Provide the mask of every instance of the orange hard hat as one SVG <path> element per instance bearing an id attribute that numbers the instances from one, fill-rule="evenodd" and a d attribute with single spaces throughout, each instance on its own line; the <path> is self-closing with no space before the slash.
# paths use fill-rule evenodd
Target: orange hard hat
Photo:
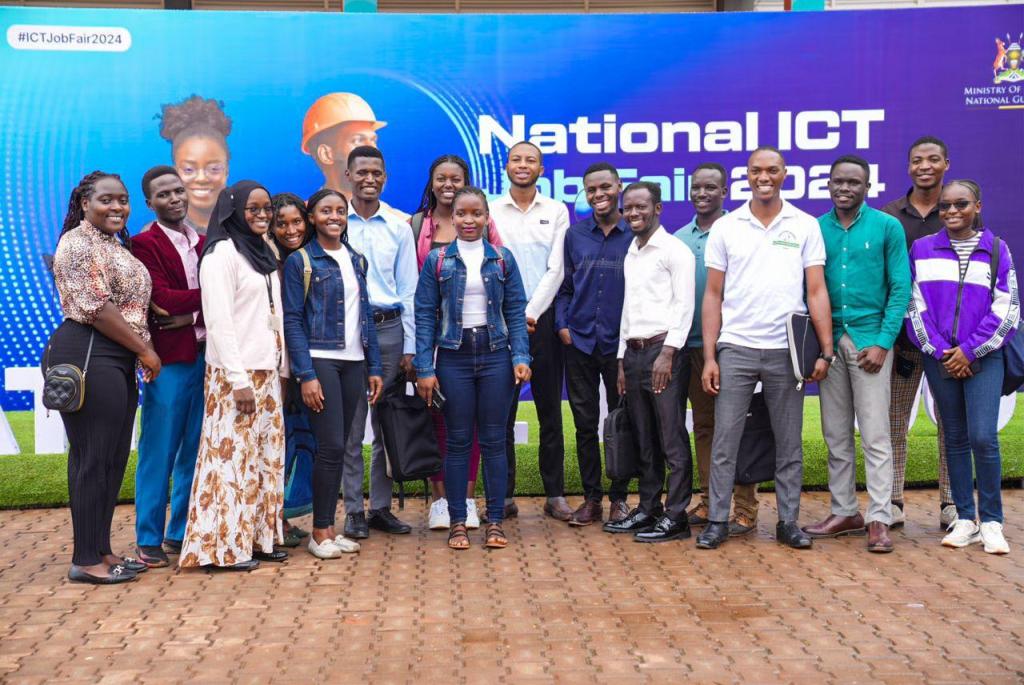
<path id="1" fill-rule="evenodd" d="M 303 122 L 302 135 L 302 151 L 307 154 L 311 154 L 308 146 L 310 139 L 319 133 L 337 125 L 352 121 L 370 122 L 374 131 L 386 126 L 386 122 L 378 121 L 372 109 L 364 99 L 353 93 L 336 92 L 324 95 L 315 101 L 306 112 Z"/>

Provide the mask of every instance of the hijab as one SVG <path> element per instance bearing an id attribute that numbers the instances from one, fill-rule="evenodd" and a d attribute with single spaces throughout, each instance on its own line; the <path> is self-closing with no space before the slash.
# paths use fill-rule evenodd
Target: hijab
<path id="1" fill-rule="evenodd" d="M 245 207 L 252 192 L 260 188 L 270 195 L 262 185 L 254 181 L 243 180 L 221 191 L 217 199 L 207 230 L 203 256 L 210 252 L 217 243 L 224 240 L 231 240 L 237 250 L 259 274 L 273 274 L 277 269 L 277 260 L 273 251 L 264 237 L 252 231 L 245 219 Z"/>

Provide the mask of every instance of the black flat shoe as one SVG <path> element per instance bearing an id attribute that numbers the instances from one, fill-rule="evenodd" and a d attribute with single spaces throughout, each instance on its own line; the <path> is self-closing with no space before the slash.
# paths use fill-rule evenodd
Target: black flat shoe
<path id="1" fill-rule="evenodd" d="M 212 570 L 228 572 L 248 572 L 259 568 L 260 563 L 257 559 L 252 559 L 247 561 L 239 562 L 235 564 L 227 566 L 214 566 L 208 567 Z"/>
<path id="2" fill-rule="evenodd" d="M 121 565 L 127 570 L 137 574 L 145 572 L 149 569 L 149 565 L 142 561 L 129 557 L 123 557 Z"/>
<path id="3" fill-rule="evenodd" d="M 169 564 L 168 556 L 160 546 L 138 546 L 136 552 L 140 561 L 151 568 L 158 568 L 167 567 Z"/>
<path id="4" fill-rule="evenodd" d="M 364 512 L 346 514 L 344 529 L 344 536 L 353 539 L 365 539 L 369 537 L 369 529 Z"/>
<path id="5" fill-rule="evenodd" d="M 370 510 L 368 518 L 368 526 L 375 529 L 391 534 L 409 534 L 412 529 L 410 525 L 405 523 L 400 520 L 389 510 Z"/>
<path id="6" fill-rule="evenodd" d="M 659 519 L 652 530 L 645 532 L 639 532 L 635 534 L 634 541 L 644 543 L 656 543 L 665 542 L 678 539 L 689 538 L 691 534 L 690 526 L 685 518 L 681 521 L 677 521 L 666 515 Z"/>
<path id="7" fill-rule="evenodd" d="M 696 547 L 700 549 L 715 549 L 727 540 L 729 536 L 729 528 L 726 522 L 709 522 L 698 536 L 696 540 Z"/>
<path id="8" fill-rule="evenodd" d="M 812 547 L 813 541 L 798 525 L 795 521 L 778 521 L 776 531 L 776 537 L 778 542 L 795 549 L 807 549 Z"/>
<path id="9" fill-rule="evenodd" d="M 282 562 L 289 558 L 289 553 L 283 550 L 276 549 L 270 553 L 266 553 L 261 551 L 254 551 L 252 555 L 253 559 L 260 561 L 275 562 Z"/>
<path id="10" fill-rule="evenodd" d="M 602 526 L 602 530 L 609 533 L 618 534 L 630 533 L 634 534 L 638 533 L 651 531 L 655 526 L 658 521 L 656 516 L 648 514 L 635 507 L 625 519 L 617 522 L 607 522 Z"/>
<path id="11" fill-rule="evenodd" d="M 164 550 L 169 554 L 180 554 L 182 547 L 183 542 L 178 540 L 164 539 L 162 545 Z"/>
<path id="12" fill-rule="evenodd" d="M 137 579 L 137 573 L 127 570 L 123 565 L 118 565 L 111 567 L 106 575 L 100 576 L 96 576 L 87 572 L 79 566 L 72 565 L 69 571 L 68 576 L 69 580 L 73 582 L 84 583 L 98 585 L 105 585 L 116 584 L 133 581 Z"/>

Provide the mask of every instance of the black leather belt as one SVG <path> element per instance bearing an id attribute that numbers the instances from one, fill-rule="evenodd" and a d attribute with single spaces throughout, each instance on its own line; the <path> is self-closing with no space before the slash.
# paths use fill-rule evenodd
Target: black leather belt
<path id="1" fill-rule="evenodd" d="M 398 318 L 401 314 L 401 310 L 397 308 L 393 309 L 383 310 L 375 310 L 373 313 L 373 320 L 375 324 L 380 324 Z"/>
<path id="2" fill-rule="evenodd" d="M 644 349 L 663 342 L 667 336 L 667 333 L 663 333 L 644 339 L 636 338 L 627 340 L 626 343 L 628 348 L 636 350 Z"/>

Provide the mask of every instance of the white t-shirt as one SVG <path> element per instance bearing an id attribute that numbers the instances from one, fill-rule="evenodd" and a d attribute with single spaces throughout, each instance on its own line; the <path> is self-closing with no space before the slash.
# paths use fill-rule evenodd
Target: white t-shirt
<path id="1" fill-rule="evenodd" d="M 719 342 L 762 349 L 784 349 L 788 347 L 786 320 L 792 312 L 806 313 L 804 269 L 808 267 L 825 265 L 826 254 L 818 220 L 783 200 L 782 210 L 767 227 L 752 215 L 748 203 L 718 219 L 713 225 L 705 251 L 705 263 L 708 268 L 725 272 L 722 309 L 722 323 Z"/>
<path id="2" fill-rule="evenodd" d="M 324 250 L 340 267 L 344 292 L 344 306 L 345 348 L 332 350 L 314 349 L 309 350 L 311 357 L 315 358 L 351 361 L 360 361 L 364 359 L 364 352 L 361 337 L 360 306 L 360 296 L 359 285 L 348 249 L 344 245 L 338 250 Z"/>
<path id="3" fill-rule="evenodd" d="M 462 312 L 462 322 L 463 328 L 470 328 L 487 325 L 487 295 L 483 281 L 481 271 L 484 260 L 484 248 L 482 240 L 467 242 L 457 238 L 457 249 L 467 271 L 467 275 Z"/>

